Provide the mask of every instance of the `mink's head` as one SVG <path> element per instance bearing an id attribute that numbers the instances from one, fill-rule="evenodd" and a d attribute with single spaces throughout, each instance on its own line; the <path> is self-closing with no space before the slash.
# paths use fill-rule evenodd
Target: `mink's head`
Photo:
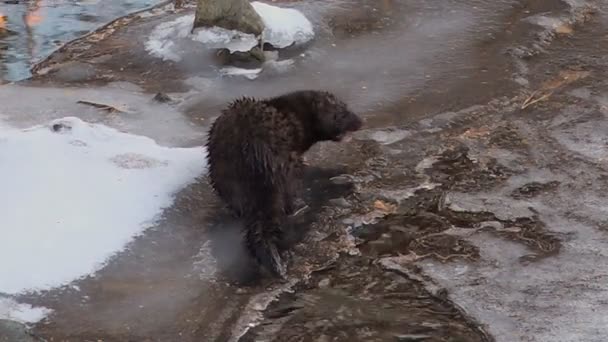
<path id="1" fill-rule="evenodd" d="M 318 140 L 329 140 L 338 142 L 350 133 L 354 132 L 362 128 L 363 122 L 361 118 L 351 111 L 345 103 L 332 94 L 327 92 L 318 92 L 313 98 L 313 116 L 314 124 L 318 136 Z"/>

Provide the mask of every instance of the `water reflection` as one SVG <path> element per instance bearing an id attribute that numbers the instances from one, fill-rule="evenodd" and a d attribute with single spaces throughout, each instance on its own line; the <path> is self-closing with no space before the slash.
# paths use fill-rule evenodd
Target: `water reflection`
<path id="1" fill-rule="evenodd" d="M 30 76 L 29 70 L 32 64 L 47 56 L 62 44 L 86 33 L 122 15 L 158 4 L 160 0 L 23 0 L 21 1 L 6 1 L 0 2 L 0 79 L 12 81 L 20 80 Z"/>

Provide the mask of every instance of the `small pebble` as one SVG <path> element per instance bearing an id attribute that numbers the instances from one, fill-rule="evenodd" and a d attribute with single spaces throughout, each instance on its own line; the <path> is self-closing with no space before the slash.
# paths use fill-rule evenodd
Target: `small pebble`
<path id="1" fill-rule="evenodd" d="M 71 127 L 68 125 L 60 123 L 55 123 L 57 124 L 53 124 L 51 128 L 53 132 L 59 133 L 63 131 L 71 130 Z"/>
<path id="2" fill-rule="evenodd" d="M 330 199 L 329 202 L 333 205 L 346 208 L 351 207 L 351 205 L 345 198 L 341 197 L 340 198 Z"/>
<path id="3" fill-rule="evenodd" d="M 504 226 L 501 222 L 497 221 L 485 221 L 487 222 L 483 222 L 479 225 L 483 228 L 491 228 L 496 230 L 500 230 L 504 228 Z"/>
<path id="4" fill-rule="evenodd" d="M 423 341 L 428 339 L 432 337 L 428 335 L 416 334 L 399 334 L 394 336 L 397 338 L 397 341 L 406 341 L 410 342 L 417 341 Z"/>
<path id="5" fill-rule="evenodd" d="M 356 222 L 352 219 L 348 218 L 342 220 L 342 223 L 346 225 L 352 225 Z"/>
<path id="6" fill-rule="evenodd" d="M 351 178 L 346 175 L 341 175 L 343 176 L 337 176 L 330 179 L 334 184 L 341 185 L 348 184 L 352 183 L 352 182 Z"/>
<path id="7" fill-rule="evenodd" d="M 331 340 L 331 339 L 328 335 L 322 334 L 324 335 L 319 336 L 316 341 L 317 342 L 330 342 Z"/>
<path id="8" fill-rule="evenodd" d="M 167 94 L 160 92 L 156 94 L 153 99 L 158 102 L 162 103 L 166 103 L 171 102 L 173 101 L 171 97 L 170 98 Z"/>
<path id="9" fill-rule="evenodd" d="M 324 280 L 319 281 L 318 286 L 320 288 L 326 288 L 330 286 L 331 282 L 329 278 L 322 279 Z"/>

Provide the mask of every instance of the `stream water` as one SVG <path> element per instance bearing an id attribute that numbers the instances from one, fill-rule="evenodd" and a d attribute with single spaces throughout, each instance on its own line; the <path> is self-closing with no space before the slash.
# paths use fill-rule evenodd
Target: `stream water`
<path id="1" fill-rule="evenodd" d="M 0 78 L 9 81 L 17 81 L 31 76 L 29 70 L 32 64 L 45 57 L 65 43 L 91 31 L 104 24 L 120 16 L 155 5 L 160 0 L 22 0 L 10 1 L 0 1 L 0 57 Z"/>

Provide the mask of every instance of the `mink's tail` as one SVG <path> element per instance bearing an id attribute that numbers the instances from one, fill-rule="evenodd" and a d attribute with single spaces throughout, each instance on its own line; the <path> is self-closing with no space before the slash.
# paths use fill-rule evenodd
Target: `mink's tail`
<path id="1" fill-rule="evenodd" d="M 281 255 L 279 248 L 283 240 L 283 232 L 281 224 L 278 219 L 267 218 L 257 214 L 256 216 L 246 221 L 246 245 L 248 250 L 257 260 L 260 264 L 274 275 L 284 279 L 286 276 L 286 265 Z"/>

